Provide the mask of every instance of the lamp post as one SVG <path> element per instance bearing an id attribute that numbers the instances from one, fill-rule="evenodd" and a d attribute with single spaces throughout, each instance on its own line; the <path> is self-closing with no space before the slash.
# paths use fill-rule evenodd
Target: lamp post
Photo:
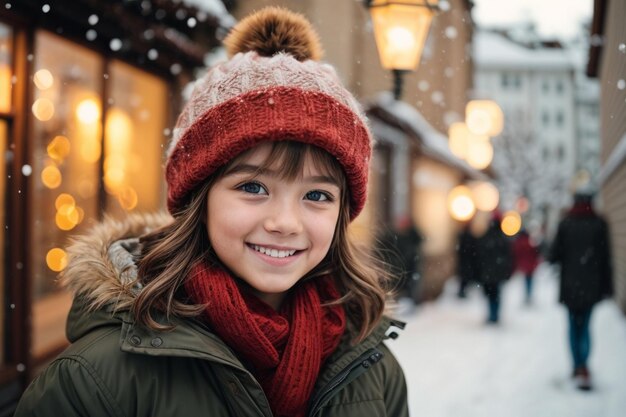
<path id="1" fill-rule="evenodd" d="M 404 72 L 415 70 L 418 65 L 428 33 L 431 21 L 438 7 L 439 0 L 364 0 L 369 10 L 373 25 L 375 37 L 381 63 L 383 68 L 392 70 L 394 78 L 394 86 L 393 93 L 396 100 L 400 99 L 402 90 L 402 77 Z"/>

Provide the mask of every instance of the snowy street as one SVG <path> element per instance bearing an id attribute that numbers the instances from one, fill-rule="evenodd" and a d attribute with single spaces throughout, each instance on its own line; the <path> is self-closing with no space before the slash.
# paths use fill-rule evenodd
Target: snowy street
<path id="1" fill-rule="evenodd" d="M 558 303 L 558 280 L 544 264 L 536 272 L 533 305 L 524 305 L 524 282 L 521 275 L 515 275 L 504 286 L 500 325 L 486 326 L 486 302 L 480 289 L 472 287 L 466 299 L 456 298 L 457 282 L 450 279 L 443 295 L 435 302 L 422 304 L 413 312 L 397 316 L 408 324 L 398 339 L 387 343 L 397 356 L 405 371 L 408 384 L 411 416 L 448 417 L 527 417 L 622 417 L 626 415 L 626 319 L 612 301 L 604 301 L 594 309 L 591 321 L 592 342 L 590 366 L 594 388 L 590 393 L 577 390 L 570 379 L 571 368 L 567 339 L 566 309 Z"/>

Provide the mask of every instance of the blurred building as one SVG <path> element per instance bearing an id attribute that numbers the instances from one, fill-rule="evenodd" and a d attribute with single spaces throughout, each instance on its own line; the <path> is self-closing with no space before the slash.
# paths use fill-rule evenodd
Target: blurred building
<path id="1" fill-rule="evenodd" d="M 107 213 L 115 217 L 129 211 L 151 211 L 161 208 L 165 199 L 162 168 L 163 151 L 179 108 L 181 87 L 194 77 L 194 70 L 204 64 L 206 54 L 219 43 L 217 36 L 234 22 L 222 3 L 214 0 L 210 11 L 168 0 L 135 2 L 117 1 L 58 0 L 52 1 L 20 0 L 4 3 L 0 9 L 0 151 L 3 156 L 0 166 L 0 215 L 3 227 L 0 233 L 0 363 L 0 415 L 10 415 L 19 395 L 36 370 L 66 346 L 65 322 L 71 299 L 69 294 L 56 288 L 55 278 L 66 262 L 63 248 L 69 236 L 82 231 Z"/>
<path id="2" fill-rule="evenodd" d="M 603 204 L 603 211 L 609 223 L 612 247 L 615 296 L 622 310 L 626 314 L 626 249 L 626 79 L 626 27 L 623 22 L 626 11 L 626 1 L 595 0 L 591 42 L 587 72 L 589 76 L 598 78 L 601 86 L 600 97 L 601 167 L 598 182 L 601 187 L 601 196 Z"/>
<path id="3" fill-rule="evenodd" d="M 505 115 L 505 127 L 503 133 L 493 141 L 497 151 L 494 166 L 500 187 L 505 208 L 514 209 L 519 197 L 526 196 L 531 203 L 525 219 L 543 225 L 551 235 L 563 208 L 569 205 L 574 182 L 588 181 L 597 173 L 599 162 L 598 151 L 598 83 L 585 77 L 578 52 L 556 42 L 541 41 L 530 26 L 523 31 L 518 28 L 509 32 L 482 29 L 474 36 L 475 84 L 474 96 L 495 99 L 501 106 Z"/>

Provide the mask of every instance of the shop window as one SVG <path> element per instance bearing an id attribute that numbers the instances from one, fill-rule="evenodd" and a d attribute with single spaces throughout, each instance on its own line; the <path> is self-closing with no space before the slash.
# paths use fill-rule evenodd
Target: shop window
<path id="1" fill-rule="evenodd" d="M 36 35 L 33 77 L 33 99 L 32 108 L 33 132 L 31 190 L 31 252 L 33 312 L 32 321 L 32 353 L 37 359 L 65 344 L 65 321 L 71 302 L 71 296 L 57 287 L 57 274 L 65 268 L 67 260 L 64 250 L 70 237 L 83 232 L 100 218 L 103 211 L 118 217 L 129 211 L 155 211 L 164 205 L 163 179 L 164 131 L 168 121 L 167 104 L 168 86 L 163 80 L 122 62 L 112 61 L 108 63 L 96 53 L 48 32 L 40 32 Z M 102 91 L 107 91 L 107 97 L 102 97 Z"/>
<path id="2" fill-rule="evenodd" d="M 6 157 L 8 149 L 9 135 L 8 113 L 12 110 L 11 100 L 12 82 L 12 52 L 13 36 L 11 28 L 5 25 L 0 23 L 0 156 L 3 156 L 0 160 L 0 225 L 6 224 L 6 188 L 7 174 Z M 3 226 L 0 230 L 0 368 L 5 362 L 6 354 L 5 350 L 6 342 L 6 300 L 7 290 L 5 273 L 7 241 L 5 234 L 6 230 Z"/>
<path id="3" fill-rule="evenodd" d="M 110 64 L 110 95 L 107 101 L 109 105 L 106 113 L 105 132 L 104 186 L 107 194 L 106 211 L 113 215 L 122 215 L 124 211 L 154 211 L 163 206 L 165 193 L 163 189 L 163 160 L 165 139 L 163 133 L 167 123 L 167 110 L 165 104 L 167 97 L 167 85 L 161 80 L 122 62 L 115 61 Z"/>
<path id="4" fill-rule="evenodd" d="M 66 259 L 64 250 L 70 235 L 81 232 L 98 217 L 99 162 L 101 155 L 101 101 L 103 60 L 95 53 L 47 32 L 38 32 L 36 36 L 33 76 L 33 102 L 31 107 L 33 124 L 31 192 L 31 210 L 30 263 L 32 270 L 32 352 L 36 358 L 65 343 L 64 326 L 71 299 L 69 294 L 59 290 L 56 281 L 57 274 L 65 267 Z"/>

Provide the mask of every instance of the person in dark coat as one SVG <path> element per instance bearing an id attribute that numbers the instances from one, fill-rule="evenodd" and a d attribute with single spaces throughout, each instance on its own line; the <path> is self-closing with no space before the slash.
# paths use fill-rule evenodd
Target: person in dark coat
<path id="1" fill-rule="evenodd" d="M 595 304 L 613 294 L 612 275 L 608 226 L 604 219 L 597 214 L 592 207 L 592 195 L 588 193 L 580 193 L 575 196 L 574 205 L 560 223 L 550 251 L 549 262 L 560 264 L 561 270 L 560 293 L 559 300 L 568 308 L 569 328 L 569 338 L 574 370 L 573 374 L 579 388 L 585 390 L 591 389 L 591 379 L 588 367 L 588 361 L 591 345 L 590 322 L 592 310 Z"/>
<path id="2" fill-rule="evenodd" d="M 472 282 L 476 281 L 477 277 L 477 267 L 476 263 L 477 247 L 477 240 L 472 234 L 468 223 L 462 230 L 458 236 L 457 265 L 457 272 L 459 283 L 458 298 L 466 298 L 467 286 Z"/>
<path id="3" fill-rule="evenodd" d="M 420 265 L 421 243 L 423 239 L 409 216 L 402 216 L 397 219 L 394 229 L 388 228 L 380 235 L 378 242 L 378 254 L 392 273 L 398 279 L 394 285 L 398 297 L 410 298 L 416 305 L 418 302 L 418 288 Z"/>
<path id="4" fill-rule="evenodd" d="M 534 273 L 541 260 L 540 253 L 538 246 L 533 243 L 526 229 L 521 229 L 513 243 L 513 249 L 515 260 L 515 269 L 523 273 L 525 278 L 525 300 L 526 304 L 530 304 L 532 300 L 532 295 L 533 279 Z"/>
<path id="5" fill-rule="evenodd" d="M 495 211 L 486 231 L 483 235 L 477 238 L 477 256 L 476 256 L 479 279 L 488 301 L 488 313 L 487 324 L 498 324 L 501 301 L 500 296 L 502 283 L 509 279 L 513 271 L 513 256 L 511 244 L 508 237 L 503 233 L 500 227 L 501 216 Z"/>

